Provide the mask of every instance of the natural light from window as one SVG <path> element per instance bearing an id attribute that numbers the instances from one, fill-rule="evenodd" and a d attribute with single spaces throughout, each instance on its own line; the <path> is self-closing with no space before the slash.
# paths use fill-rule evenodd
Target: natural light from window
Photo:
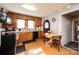
<path id="1" fill-rule="evenodd" d="M 25 20 L 19 19 L 17 21 L 17 28 L 25 28 Z"/>
<path id="2" fill-rule="evenodd" d="M 28 20 L 28 29 L 34 29 L 35 25 L 35 22 L 31 20 Z"/>

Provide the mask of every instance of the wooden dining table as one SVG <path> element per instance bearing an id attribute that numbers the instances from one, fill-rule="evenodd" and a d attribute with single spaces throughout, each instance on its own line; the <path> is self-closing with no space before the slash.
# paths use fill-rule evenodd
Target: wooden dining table
<path id="1" fill-rule="evenodd" d="M 57 36 L 61 36 L 61 34 L 51 33 L 45 33 L 45 35 L 48 39 L 49 38 Z"/>
<path id="2" fill-rule="evenodd" d="M 61 39 L 62 35 L 61 34 L 51 33 L 45 33 L 45 37 L 49 38 L 49 40 L 46 44 L 47 46 L 50 42 L 52 45 L 53 41 L 56 41 L 60 44 L 57 44 L 57 46 L 61 45 Z M 58 49 L 59 49 L 59 48 L 58 47 Z"/>
<path id="3" fill-rule="evenodd" d="M 57 36 L 57 38 L 61 36 L 63 36 L 61 34 L 49 33 L 45 33 L 45 37 L 52 39 L 52 38 L 56 38 Z M 59 39 L 60 39 L 61 38 L 59 38 Z"/>

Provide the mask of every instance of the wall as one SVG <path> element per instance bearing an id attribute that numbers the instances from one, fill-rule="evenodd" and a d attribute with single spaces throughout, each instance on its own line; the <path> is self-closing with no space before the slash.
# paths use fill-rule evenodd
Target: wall
<path id="1" fill-rule="evenodd" d="M 47 17 L 45 17 L 43 21 L 45 20 L 49 20 L 50 22 L 50 30 L 54 32 L 55 33 L 60 33 L 60 19 L 59 21 L 60 17 L 60 14 L 59 16 L 57 12 L 56 15 L 55 13 L 52 17 L 52 15 Z M 52 18 L 55 17 L 56 19 L 56 21 L 54 22 L 52 22 Z"/>
<path id="2" fill-rule="evenodd" d="M 62 15 L 66 14 L 66 13 L 69 13 L 73 11 L 79 10 L 78 6 L 79 7 L 79 4 L 76 3 L 75 4 L 71 4 L 71 7 L 70 8 L 63 8 L 62 11 L 59 10 L 54 13 L 53 13 L 52 14 L 44 18 L 43 22 L 45 20 L 48 19 L 50 22 L 51 23 L 51 30 L 53 30 L 54 32 L 57 32 L 63 35 L 62 40 L 61 40 L 62 45 L 63 45 L 69 42 L 69 41 L 71 41 L 71 39 L 69 39 L 70 37 L 68 36 L 69 33 L 68 33 L 70 30 L 67 31 L 67 29 L 66 30 L 62 30 L 65 29 L 66 26 L 69 26 L 67 25 L 67 21 L 69 25 L 69 21 L 62 17 Z M 56 18 L 56 22 L 53 23 L 51 22 L 52 17 L 55 17 Z M 68 39 L 70 40 L 68 41 Z M 63 19 L 64 19 L 64 20 Z M 70 27 L 70 26 L 69 27 Z M 68 27 L 67 28 L 68 28 Z M 69 28 L 70 29 L 70 28 Z"/>
<path id="3" fill-rule="evenodd" d="M 61 25 L 62 30 L 61 28 L 62 34 L 62 41 L 61 42 L 63 45 L 71 41 L 72 41 L 72 19 L 68 17 L 64 16 L 62 16 L 62 21 L 60 22 L 64 25 Z"/>
<path id="4" fill-rule="evenodd" d="M 76 20 L 76 18 L 72 18 L 72 40 L 73 42 L 75 38 L 74 29 L 74 20 Z"/>

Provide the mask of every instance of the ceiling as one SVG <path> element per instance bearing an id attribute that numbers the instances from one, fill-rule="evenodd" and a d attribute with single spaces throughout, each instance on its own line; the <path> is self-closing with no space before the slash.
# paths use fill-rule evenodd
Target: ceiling
<path id="1" fill-rule="evenodd" d="M 0 6 L 7 9 L 8 10 L 12 12 L 15 12 L 28 15 L 36 16 L 40 17 L 44 17 L 49 15 L 55 12 L 59 9 L 61 9 L 67 6 L 69 3 L 28 3 L 33 6 L 38 10 L 34 11 L 31 11 L 23 8 L 20 6 L 24 3 L 0 3 Z M 26 4 L 28 4 L 27 2 Z"/>
<path id="2" fill-rule="evenodd" d="M 65 16 L 73 18 L 79 17 L 79 10 L 77 10 L 72 12 L 62 15 Z"/>

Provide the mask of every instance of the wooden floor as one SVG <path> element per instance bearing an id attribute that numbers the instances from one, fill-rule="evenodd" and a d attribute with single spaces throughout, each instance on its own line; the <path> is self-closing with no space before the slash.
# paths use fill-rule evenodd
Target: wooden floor
<path id="1" fill-rule="evenodd" d="M 25 43 L 25 48 L 26 50 L 24 54 L 27 55 L 28 55 L 28 51 L 33 48 L 41 48 L 42 49 L 44 54 L 47 55 L 78 55 L 78 52 L 72 50 L 68 48 L 64 47 L 61 48 L 60 52 L 54 47 L 50 48 L 49 46 L 44 45 L 43 40 L 44 39 L 38 39 L 37 41 L 32 43 L 26 44 Z"/>

